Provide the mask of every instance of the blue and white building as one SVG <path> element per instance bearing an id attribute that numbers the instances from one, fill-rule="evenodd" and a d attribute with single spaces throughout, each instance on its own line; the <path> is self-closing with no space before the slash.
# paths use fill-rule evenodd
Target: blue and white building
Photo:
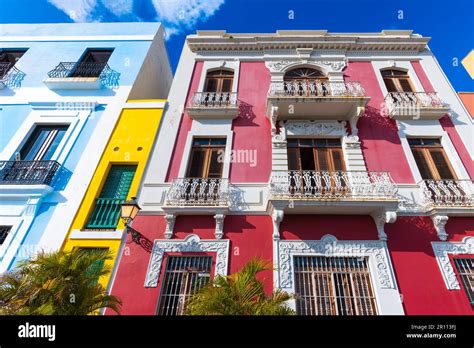
<path id="1" fill-rule="evenodd" d="M 62 244 L 124 105 L 128 99 L 166 98 L 173 77 L 164 45 L 164 28 L 158 23 L 84 23 L 80 24 L 14 24 L 0 25 L 0 273 L 10 269 L 20 260 L 30 257 L 38 250 L 57 250 Z"/>

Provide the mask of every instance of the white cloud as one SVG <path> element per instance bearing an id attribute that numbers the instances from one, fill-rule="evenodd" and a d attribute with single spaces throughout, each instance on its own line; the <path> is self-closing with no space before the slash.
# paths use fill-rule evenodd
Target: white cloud
<path id="1" fill-rule="evenodd" d="M 204 22 L 218 10 L 225 0 L 150 0 L 150 4 L 154 7 L 157 15 L 156 20 L 162 22 L 166 29 L 168 37 L 193 28 L 199 21 Z M 104 8 L 119 19 L 123 17 L 127 20 L 131 16 L 137 20 L 145 20 L 135 13 L 133 13 L 134 7 L 134 1 L 140 0 L 47 0 L 53 5 L 64 12 L 75 22 L 91 22 L 103 19 L 103 15 L 99 8 Z M 98 9 L 100 11 L 93 11 Z"/>
<path id="2" fill-rule="evenodd" d="M 67 14 L 70 18 L 76 22 L 86 22 L 92 20 L 90 17 L 90 14 L 97 4 L 97 0 L 48 0 L 50 3 Z"/>

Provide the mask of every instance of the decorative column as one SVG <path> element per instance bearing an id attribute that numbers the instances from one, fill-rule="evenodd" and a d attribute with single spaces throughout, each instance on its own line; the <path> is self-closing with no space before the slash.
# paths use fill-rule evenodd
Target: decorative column
<path id="1" fill-rule="evenodd" d="M 385 212 L 381 212 L 373 214 L 372 217 L 373 218 L 376 225 L 377 230 L 379 239 L 385 241 L 387 240 L 387 236 L 384 230 L 384 227 L 386 223 L 394 223 L 396 220 L 397 216 L 396 212 L 390 211 L 383 211 Z"/>
<path id="2" fill-rule="evenodd" d="M 287 147 L 286 132 L 284 123 L 278 120 L 278 125 L 280 126 L 280 130 L 279 134 L 272 133 L 272 171 L 288 171 L 288 160 Z"/>
<path id="3" fill-rule="evenodd" d="M 361 148 L 361 144 L 357 135 L 347 135 L 343 137 L 342 143 L 344 150 L 344 154 L 347 170 L 352 171 L 361 171 L 366 172 L 367 170 Z"/>
<path id="4" fill-rule="evenodd" d="M 434 227 L 440 240 L 445 241 L 447 240 L 448 235 L 446 231 L 445 230 L 445 226 L 449 219 L 449 217 L 445 215 L 433 215 L 435 216 L 431 216 L 431 218 L 433 222 Z"/>
<path id="5" fill-rule="evenodd" d="M 167 214 L 165 215 L 166 223 L 165 238 L 170 240 L 173 234 L 176 217 L 174 214 Z"/>
<path id="6" fill-rule="evenodd" d="M 220 239 L 222 239 L 224 233 L 223 232 L 223 228 L 225 216 L 225 214 L 217 214 L 213 216 L 216 222 L 215 233 L 215 238 L 219 240 Z"/>

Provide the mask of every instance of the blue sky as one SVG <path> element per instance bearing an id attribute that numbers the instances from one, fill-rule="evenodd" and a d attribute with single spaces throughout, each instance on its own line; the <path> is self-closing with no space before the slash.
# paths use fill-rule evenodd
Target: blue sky
<path id="1" fill-rule="evenodd" d="M 28 23 L 101 21 L 106 22 L 129 21 L 153 21 L 158 20 L 164 23 L 168 32 L 167 48 L 172 66 L 176 68 L 185 36 L 199 29 L 224 29 L 230 32 L 274 32 L 278 29 L 325 29 L 335 32 L 377 32 L 383 29 L 413 29 L 416 33 L 432 37 L 430 47 L 453 85 L 457 91 L 474 91 L 474 83 L 461 64 L 461 60 L 474 48 L 474 0 L 400 0 L 396 1 L 378 0 L 0 0 L 0 23 Z M 291 10 L 294 18 L 288 18 Z M 458 65 L 453 64 L 457 57 Z"/>

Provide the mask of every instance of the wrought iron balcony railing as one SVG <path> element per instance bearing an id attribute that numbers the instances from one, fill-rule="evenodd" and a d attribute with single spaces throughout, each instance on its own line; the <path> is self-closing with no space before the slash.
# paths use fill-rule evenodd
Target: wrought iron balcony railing
<path id="1" fill-rule="evenodd" d="M 50 185 L 60 167 L 59 163 L 55 161 L 23 161 L 0 161 L 0 184 L 17 185 Z"/>
<path id="2" fill-rule="evenodd" d="M 337 172 L 320 171 L 276 171 L 272 173 L 270 185 L 270 192 L 273 197 L 277 199 L 331 200 L 346 199 L 352 200 L 369 199 L 392 199 L 396 198 L 397 189 L 388 172 L 336 171 Z"/>
<path id="3" fill-rule="evenodd" d="M 169 190 L 168 191 L 165 205 L 170 206 L 229 206 L 229 188 L 228 179 L 218 178 L 177 178 L 179 179 L 174 179 Z"/>
<path id="4" fill-rule="evenodd" d="M 225 92 L 195 92 L 189 103 L 189 107 L 217 108 L 238 107 L 237 93 Z"/>
<path id="5" fill-rule="evenodd" d="M 471 180 L 424 180 L 418 185 L 421 187 L 425 201 L 428 206 L 455 207 L 474 207 L 474 186 Z"/>
<path id="6" fill-rule="evenodd" d="M 5 86 L 12 88 L 16 88 L 21 86 L 21 83 L 25 75 L 22 71 L 15 67 L 13 63 L 5 62 L 0 62 L 0 87 L 2 88 Z"/>
<path id="7" fill-rule="evenodd" d="M 49 78 L 98 78 L 103 86 L 112 87 L 118 86 L 118 83 L 120 74 L 109 67 L 107 63 L 85 62 L 61 62 L 52 70 L 48 74 Z"/>
<path id="8" fill-rule="evenodd" d="M 391 92 L 386 96 L 385 101 L 390 112 L 395 108 L 413 108 L 411 109 L 420 108 L 444 108 L 448 107 L 448 104 L 444 103 L 440 98 L 437 93 L 433 92 Z"/>
<path id="9" fill-rule="evenodd" d="M 365 93 L 363 88 L 359 82 L 332 81 L 322 80 L 311 80 L 307 81 L 277 81 L 271 82 L 268 97 L 308 97 L 312 98 L 319 97 L 364 97 Z"/>
<path id="10" fill-rule="evenodd" d="M 96 200 L 94 209 L 88 222 L 85 229 L 116 229 L 121 210 L 121 205 L 124 201 L 123 199 L 109 198 L 97 198 Z"/>

